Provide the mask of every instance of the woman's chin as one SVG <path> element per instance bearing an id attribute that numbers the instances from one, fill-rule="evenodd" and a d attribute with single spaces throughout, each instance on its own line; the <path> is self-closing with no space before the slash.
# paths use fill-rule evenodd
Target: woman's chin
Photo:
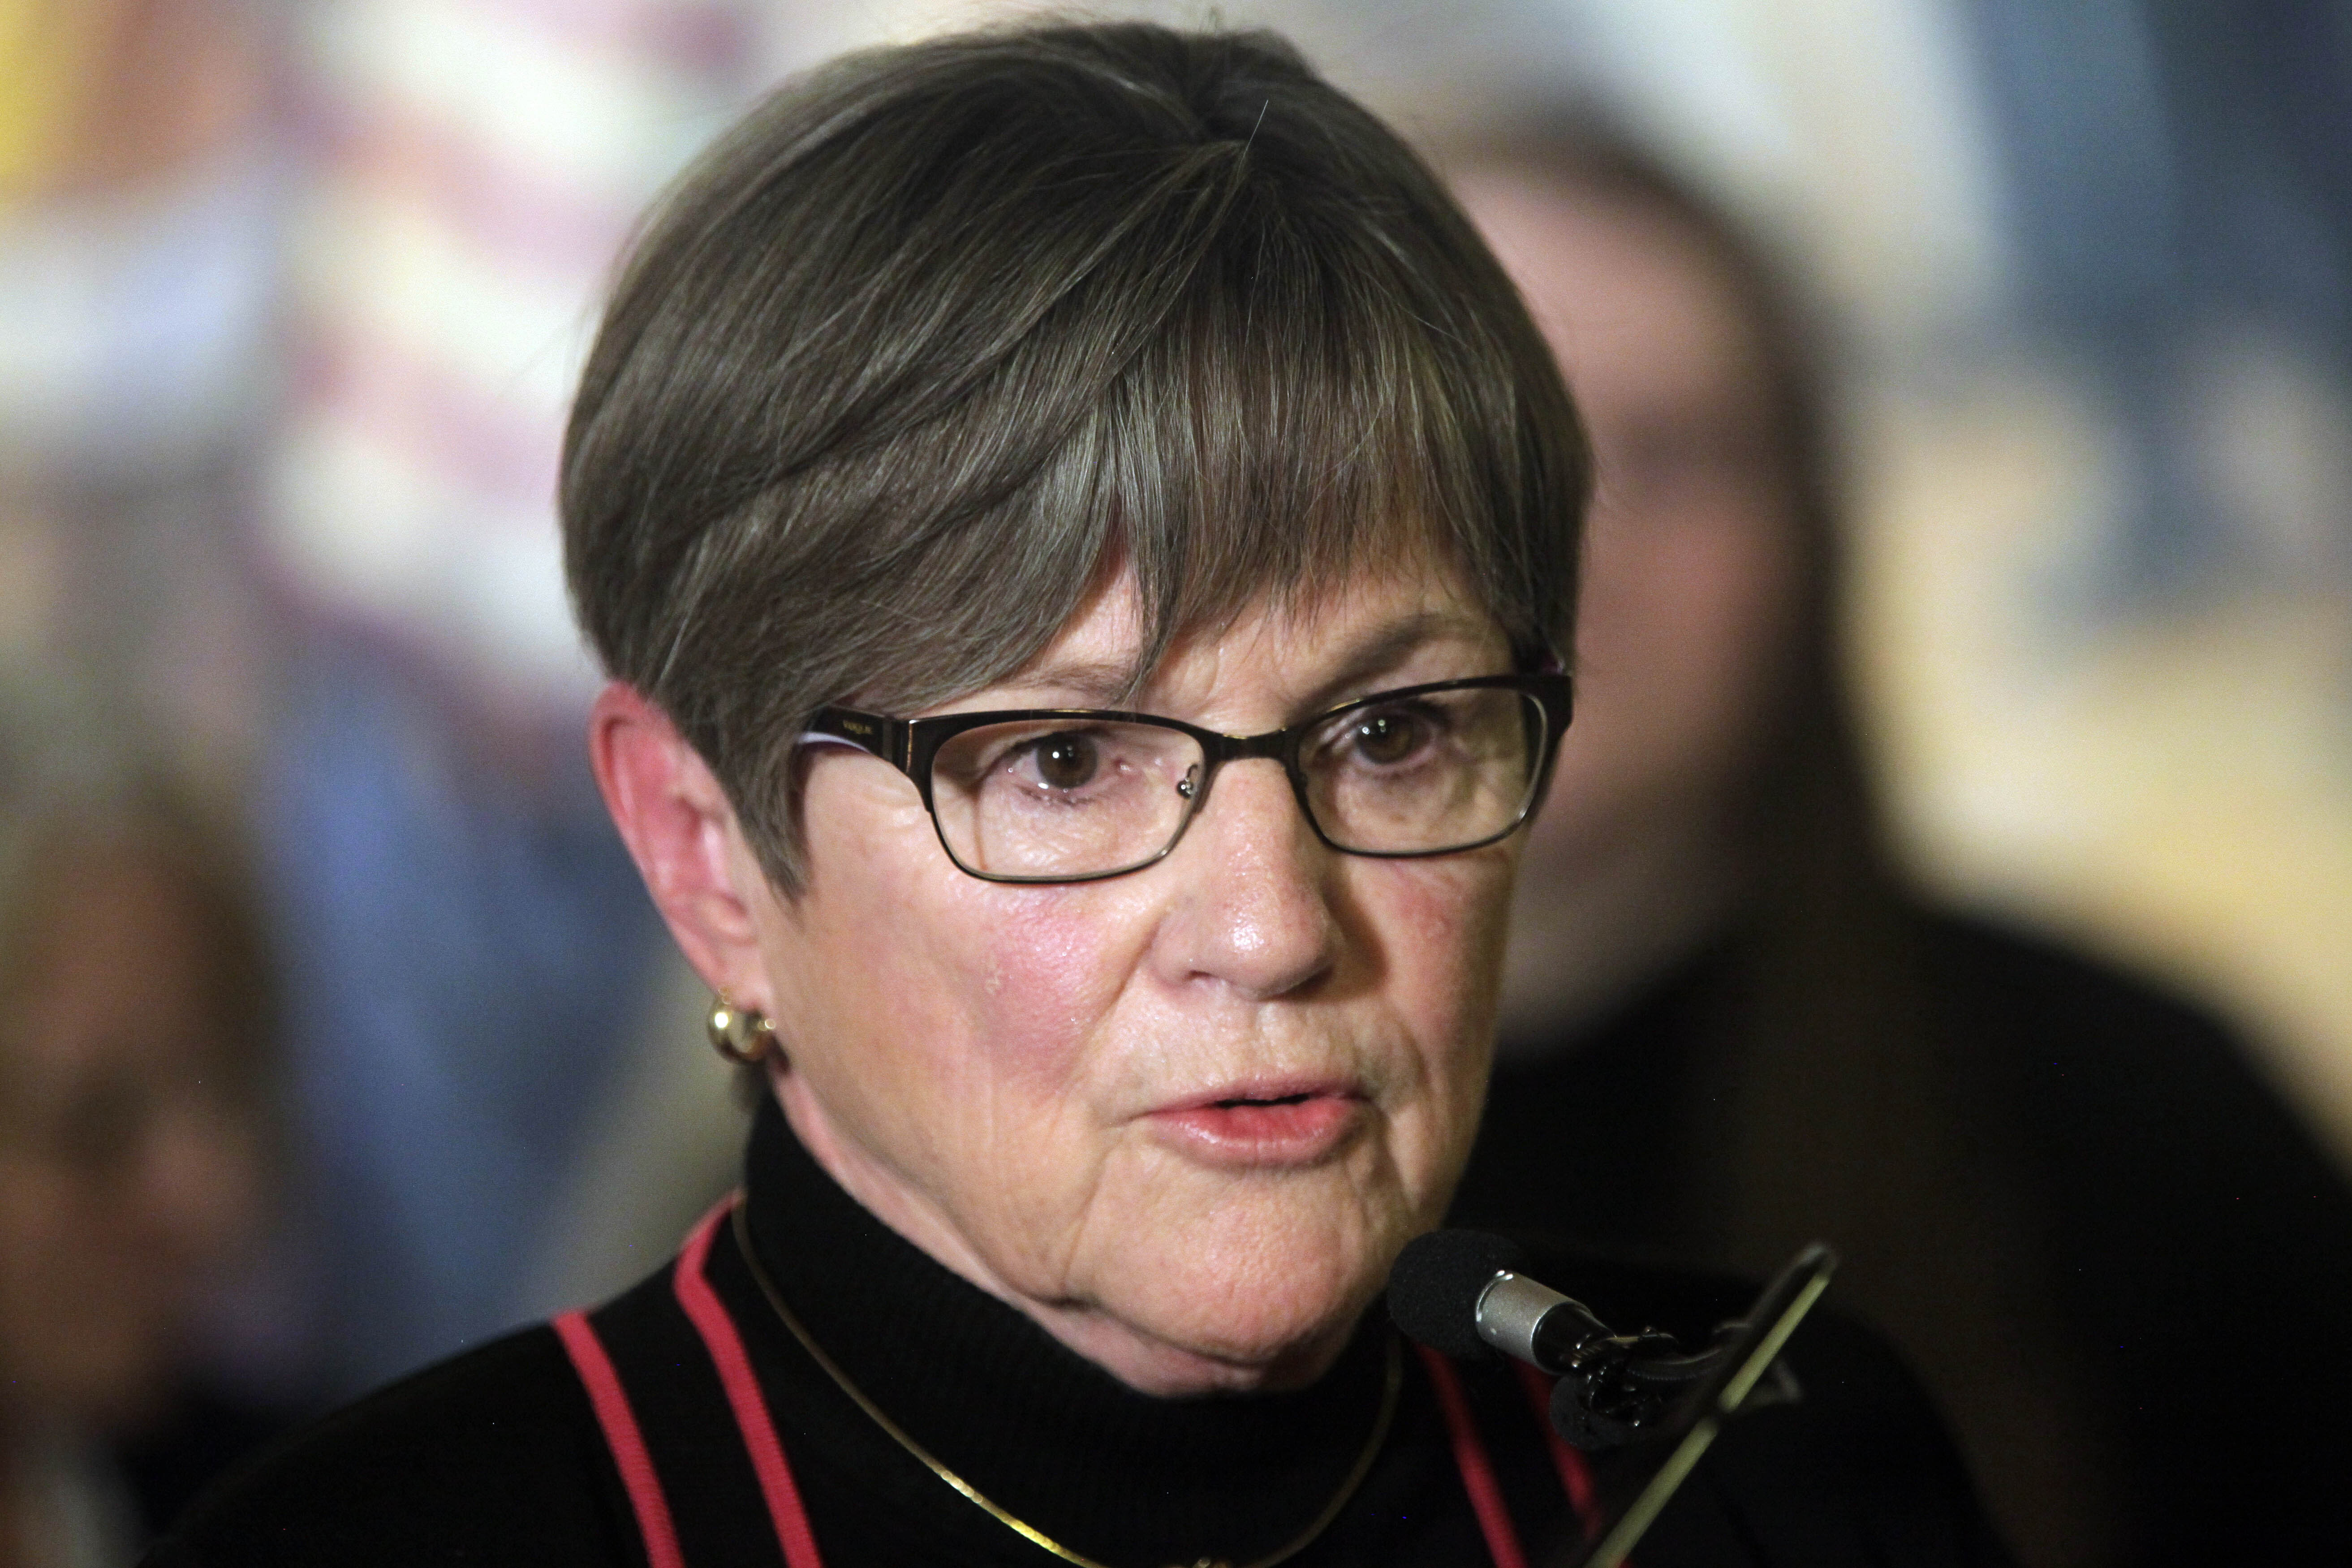
<path id="1" fill-rule="evenodd" d="M 1095 1306 L 1082 1337 L 1065 1334 L 1066 1342 L 1140 1391 L 1168 1396 L 1302 1386 L 1321 1375 L 1344 1349 L 1362 1312 L 1381 1286 L 1381 1272 L 1358 1248 L 1332 1247 L 1328 1232 L 1320 1243 L 1271 1249 L 1211 1250 L 1200 1256 L 1138 1258 L 1092 1294 Z"/>
<path id="2" fill-rule="evenodd" d="M 1175 1321 L 1149 1327 L 1103 1317 L 1097 1324 L 1063 1336 L 1067 1343 L 1139 1392 L 1161 1397 L 1282 1390 L 1307 1385 L 1328 1370 L 1348 1342 L 1358 1313 L 1347 1312 L 1331 1319 L 1298 1324 Z"/>

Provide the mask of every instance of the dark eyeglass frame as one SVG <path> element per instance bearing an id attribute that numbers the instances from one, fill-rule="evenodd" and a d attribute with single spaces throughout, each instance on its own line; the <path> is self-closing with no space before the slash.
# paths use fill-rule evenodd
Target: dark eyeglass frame
<path id="1" fill-rule="evenodd" d="M 996 883 L 1061 885 L 1108 879 L 1143 869 L 1171 854 L 1204 805 L 1218 770 L 1228 762 L 1264 758 L 1281 763 L 1304 818 L 1323 845 L 1336 852 L 1373 858 L 1411 859 L 1464 853 L 1500 841 L 1523 826 L 1545 791 L 1573 710 L 1573 678 L 1552 670 L 1460 679 L 1379 691 L 1336 705 L 1294 725 L 1248 737 L 1225 734 L 1171 717 L 1132 710 L 1043 708 L 964 712 L 905 720 L 839 706 L 822 707 L 809 721 L 808 734 L 842 741 L 892 765 L 914 783 L 949 860 L 967 875 Z M 1013 875 L 979 871 L 965 863 L 949 844 L 933 801 L 931 770 L 939 751 L 955 736 L 987 725 L 1045 721 L 1146 724 L 1180 731 L 1199 743 L 1203 754 L 1202 778 L 1168 843 L 1149 858 L 1114 869 L 1067 876 Z M 1376 707 L 1432 693 L 1467 689 L 1508 689 L 1533 698 L 1545 718 L 1543 745 L 1519 813 L 1502 829 L 1473 842 L 1432 849 L 1377 850 L 1353 847 L 1333 840 L 1310 805 L 1308 777 L 1298 758 L 1302 743 L 1352 710 Z"/>

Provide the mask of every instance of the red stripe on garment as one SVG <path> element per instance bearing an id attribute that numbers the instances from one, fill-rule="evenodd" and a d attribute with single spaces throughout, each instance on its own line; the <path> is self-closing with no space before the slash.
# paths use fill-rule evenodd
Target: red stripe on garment
<path id="1" fill-rule="evenodd" d="M 1545 1436 L 1556 1468 L 1588 1542 L 1598 1535 L 1602 1521 L 1600 1500 L 1586 1457 L 1563 1439 L 1550 1419 L 1550 1404 L 1555 1383 L 1525 1363 L 1513 1363 Z"/>
<path id="2" fill-rule="evenodd" d="M 1431 1377 L 1449 1432 L 1456 1465 L 1496 1568 L 1527 1568 L 1526 1558 L 1508 1514 L 1488 1455 L 1474 1422 L 1455 1370 L 1443 1354 L 1426 1346 L 1416 1346 Z"/>
<path id="3" fill-rule="evenodd" d="M 736 1326 L 704 1276 L 704 1267 L 717 1229 L 728 1217 L 737 1199 L 731 1196 L 713 1208 L 689 1234 L 673 1272 L 676 1296 L 706 1345 L 730 1402 L 758 1479 L 788 1568 L 822 1568 L 822 1561 L 788 1462 Z"/>
<path id="4" fill-rule="evenodd" d="M 551 1323 L 587 1392 L 630 1500 L 646 1552 L 649 1568 L 685 1568 L 668 1505 L 632 1408 L 610 1359 L 583 1313 L 576 1310 L 558 1315 Z"/>

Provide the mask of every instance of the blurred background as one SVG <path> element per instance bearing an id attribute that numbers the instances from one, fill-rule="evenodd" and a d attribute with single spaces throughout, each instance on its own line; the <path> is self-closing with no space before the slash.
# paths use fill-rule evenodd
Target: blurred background
<path id="1" fill-rule="evenodd" d="M 166 1165 L 157 1112 L 55 1154 L 86 1066 L 0 1041 L 0 1242 L 13 1247 L 87 1197 L 75 1233 L 175 1225 L 189 1265 L 113 1379 L 207 1390 L 189 1436 L 115 1387 L 0 1409 L 0 1522 L 108 1562 L 176 1496 L 135 1447 L 204 1452 L 625 1279 L 667 1250 L 671 1210 L 630 1219 L 644 1184 L 724 1184 L 726 1072 L 698 1046 L 700 997 L 672 957 L 593 794 L 580 738 L 594 676 L 567 617 L 551 499 L 564 406 L 614 254 L 661 183 L 767 84 L 843 48 L 1017 14 L 1004 5 L 725 0 L 0 0 L 0 675 L 13 781 L 0 920 L 65 921 L 38 899 L 41 823 L 134 779 L 170 811 L 110 815 L 201 844 L 269 957 L 268 1040 L 235 1049 L 239 1155 Z M 1751 227 L 1796 273 L 1831 372 L 1850 566 L 1839 611 L 1899 858 L 1939 900 L 2021 921 L 2158 977 L 2235 1022 L 2256 1065 L 2339 1161 L 2352 1158 L 2352 16 L 2328 0 L 1261 0 L 1220 7 L 1090 7 L 1087 14 L 1272 24 L 1408 132 L 1439 137 L 1496 100 L 1574 100 L 1628 130 Z M 110 1073 L 162 1079 L 174 1049 L 160 1032 Z M 195 1220 L 155 1215 L 206 1181 L 227 1194 Z M 226 916 L 203 915 L 191 940 L 228 942 Z"/>

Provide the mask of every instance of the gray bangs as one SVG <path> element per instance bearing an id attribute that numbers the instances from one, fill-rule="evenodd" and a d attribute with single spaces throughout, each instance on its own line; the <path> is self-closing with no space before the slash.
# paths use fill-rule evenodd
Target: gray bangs
<path id="1" fill-rule="evenodd" d="M 1560 498 L 1528 495 L 1506 357 L 1475 321 L 1444 298 L 1415 299 L 1411 274 L 1357 233 L 1284 207 L 1275 182 L 1253 180 L 1248 150 L 1227 143 L 1120 227 L 1152 239 L 1082 279 L 944 426 L 912 435 L 893 469 L 968 474 L 977 493 L 926 496 L 941 525 L 884 569 L 897 591 L 865 602 L 877 641 L 855 695 L 881 707 L 925 707 L 1007 678 L 1034 659 L 1109 575 L 1132 574 L 1144 616 L 1130 682 L 1146 679 L 1174 639 L 1219 628 L 1255 605 L 1307 600 L 1370 568 L 1452 570 L 1527 660 L 1549 653 L 1565 605 L 1555 595 L 1573 551 Z M 1156 330 L 1129 348 L 1088 329 L 1157 296 Z M 1035 466 L 1031 475 L 999 474 L 986 448 L 1003 442 Z"/>

